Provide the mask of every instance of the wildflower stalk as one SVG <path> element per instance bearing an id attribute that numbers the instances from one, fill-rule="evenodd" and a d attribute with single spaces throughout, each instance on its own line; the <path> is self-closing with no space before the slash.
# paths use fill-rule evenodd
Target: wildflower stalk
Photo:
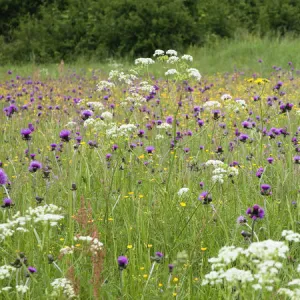
<path id="1" fill-rule="evenodd" d="M 170 273 L 168 278 L 167 287 L 168 288 L 170 288 L 170 285 L 172 277 L 172 273 Z"/>
<path id="2" fill-rule="evenodd" d="M 123 269 L 120 268 L 119 270 L 120 274 L 120 294 L 122 298 L 123 296 Z"/>
<path id="3" fill-rule="evenodd" d="M 253 237 L 255 233 L 254 230 L 255 223 L 256 219 L 253 219 L 251 230 L 251 243 L 253 243 Z"/>
<path id="4" fill-rule="evenodd" d="M 9 199 L 10 199 L 10 197 L 7 189 L 5 185 L 2 185 L 6 194 Z"/>
<path id="5" fill-rule="evenodd" d="M 147 281 L 145 285 L 143 293 L 145 292 L 151 277 L 155 267 L 156 263 L 156 262 L 155 260 L 152 264 L 148 277 Z"/>
<path id="6" fill-rule="evenodd" d="M 253 237 L 253 234 L 257 242 L 259 242 L 259 239 L 255 231 L 254 230 L 254 225 L 255 219 L 252 224 L 252 226 L 251 226 L 247 223 L 245 223 L 246 226 L 250 229 L 251 229 L 252 235 Z"/>

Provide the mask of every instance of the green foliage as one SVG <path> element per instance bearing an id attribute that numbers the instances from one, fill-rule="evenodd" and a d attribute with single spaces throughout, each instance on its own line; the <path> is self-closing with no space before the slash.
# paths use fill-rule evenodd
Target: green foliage
<path id="1" fill-rule="evenodd" d="M 28 2 L 17 0 L 0 0 L 0 43 L 2 51 L 0 58 L 0 63 L 11 61 L 16 62 L 26 62 L 33 61 L 39 63 L 58 62 L 62 59 L 72 61 L 82 57 L 99 61 L 111 57 L 126 57 L 149 56 L 158 48 L 164 49 L 175 48 L 181 52 L 190 46 L 202 46 L 208 43 L 214 43 L 220 39 L 234 38 L 236 31 L 242 30 L 262 36 L 273 34 L 283 35 L 289 33 L 300 34 L 300 2 L 295 0 L 230 0 L 226 1 L 210 0 L 156 0 L 150 1 L 128 0 L 105 0 L 101 1 L 93 0 L 71 0 L 65 1 L 53 0 Z"/>

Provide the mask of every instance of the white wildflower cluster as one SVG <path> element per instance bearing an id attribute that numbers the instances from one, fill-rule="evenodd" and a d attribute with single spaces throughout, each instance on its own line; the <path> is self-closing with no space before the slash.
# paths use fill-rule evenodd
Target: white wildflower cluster
<path id="1" fill-rule="evenodd" d="M 69 122 L 64 126 L 69 127 L 74 127 L 78 124 L 76 122 L 72 121 Z"/>
<path id="2" fill-rule="evenodd" d="M 247 249 L 244 249 L 240 247 L 228 246 L 221 248 L 217 257 L 211 258 L 208 261 L 212 264 L 210 273 L 206 274 L 204 280 L 202 281 L 202 285 L 214 285 L 223 284 L 231 286 L 238 284 L 239 288 L 251 288 L 254 290 L 263 290 L 272 291 L 274 287 L 279 281 L 278 275 L 283 266 L 281 260 L 287 259 L 287 254 L 289 250 L 288 246 L 284 242 L 271 240 L 267 240 L 260 242 L 256 242 L 249 245 Z M 243 270 L 245 266 L 247 270 Z"/>
<path id="3" fill-rule="evenodd" d="M 26 285 L 16 285 L 16 288 L 17 292 L 24 294 L 29 290 L 29 287 Z"/>
<path id="4" fill-rule="evenodd" d="M 99 91 L 103 91 L 114 88 L 115 86 L 115 84 L 111 82 L 107 81 L 100 81 L 97 85 L 97 90 Z"/>
<path id="5" fill-rule="evenodd" d="M 149 58 L 139 58 L 135 60 L 135 65 L 139 65 L 146 66 L 156 63 L 155 62 L 153 59 Z"/>
<path id="6" fill-rule="evenodd" d="M 101 116 L 105 121 L 109 121 L 113 119 L 113 114 L 110 112 L 106 111 L 102 113 Z"/>
<path id="7" fill-rule="evenodd" d="M 155 53 L 153 55 L 154 57 L 159 56 L 163 56 L 164 55 L 164 51 L 159 49 L 155 50 Z"/>
<path id="8" fill-rule="evenodd" d="M 225 179 L 228 178 L 237 177 L 239 173 L 238 168 L 232 166 L 232 167 L 229 166 L 221 161 L 217 160 L 210 160 L 205 163 L 205 166 L 213 166 L 214 170 L 212 171 L 213 177 L 212 175 L 212 180 L 214 183 L 218 183 L 223 184 Z"/>
<path id="9" fill-rule="evenodd" d="M 247 108 L 247 104 L 246 104 L 245 100 L 240 99 L 236 99 L 238 100 L 226 102 L 225 107 L 227 109 L 231 111 L 233 111 L 237 113 Z"/>
<path id="10" fill-rule="evenodd" d="M 189 188 L 181 188 L 178 192 L 177 194 L 180 196 L 181 196 L 189 191 Z"/>
<path id="11" fill-rule="evenodd" d="M 202 76 L 201 76 L 200 72 L 196 69 L 194 68 L 191 68 L 187 69 L 187 71 L 188 77 L 196 79 L 198 81 L 200 81 Z"/>
<path id="12" fill-rule="evenodd" d="M 12 236 L 16 231 L 23 232 L 28 232 L 28 230 L 25 226 L 30 222 L 36 223 L 41 222 L 49 222 L 51 226 L 55 226 L 59 220 L 63 219 L 65 217 L 57 213 L 61 213 L 61 209 L 55 205 L 51 204 L 49 205 L 39 206 L 35 208 L 30 208 L 26 211 L 24 216 L 21 216 L 19 211 L 11 218 L 6 221 L 8 222 L 0 224 L 0 241 L 4 240 L 7 237 Z"/>
<path id="13" fill-rule="evenodd" d="M 97 131 L 101 131 L 101 129 L 107 126 L 107 122 L 105 122 L 102 120 L 98 118 L 96 119 L 90 118 L 86 120 L 85 120 L 83 124 L 84 127 L 87 128 L 92 128 L 96 130 Z"/>
<path id="14" fill-rule="evenodd" d="M 108 79 L 110 80 L 114 80 L 120 83 L 124 83 L 128 85 L 129 85 L 133 84 L 136 79 L 137 79 L 136 75 L 132 74 L 126 74 L 117 70 L 114 70 L 110 71 Z"/>
<path id="15" fill-rule="evenodd" d="M 91 108 L 99 110 L 103 110 L 104 109 L 104 105 L 100 102 L 87 102 L 87 106 Z"/>
<path id="16" fill-rule="evenodd" d="M 167 50 L 166 53 L 168 55 L 173 56 L 177 56 L 177 51 L 173 50 L 169 49 L 171 50 Z"/>
<path id="17" fill-rule="evenodd" d="M 9 278 L 11 277 L 12 273 L 16 271 L 16 268 L 13 267 L 9 265 L 2 265 L 4 266 L 0 266 L 0 280 L 4 279 Z"/>
<path id="18" fill-rule="evenodd" d="M 180 58 L 176 56 L 170 56 L 167 61 L 167 63 L 172 64 L 174 64 L 180 61 Z"/>
<path id="19" fill-rule="evenodd" d="M 11 290 L 13 288 L 10 286 L 5 286 L 7 287 L 2 287 L 4 288 L 0 289 L 0 294 L 3 292 L 7 292 Z"/>
<path id="20" fill-rule="evenodd" d="M 140 82 L 139 86 L 139 90 L 149 93 L 151 93 L 155 91 L 155 87 L 154 89 L 153 85 L 149 84 L 147 81 L 144 81 Z"/>
<path id="21" fill-rule="evenodd" d="M 223 101 L 227 100 L 231 100 L 232 98 L 233 97 L 229 94 L 224 94 L 221 96 L 221 100 Z"/>
<path id="22" fill-rule="evenodd" d="M 170 69 L 165 72 L 165 76 L 169 76 L 179 74 L 177 70 L 175 69 Z"/>
<path id="23" fill-rule="evenodd" d="M 124 101 L 121 102 L 121 106 L 131 105 L 135 107 L 139 107 L 142 106 L 143 103 L 146 102 L 146 99 L 141 95 L 137 93 L 132 93 L 130 96 L 126 97 Z"/>
<path id="24" fill-rule="evenodd" d="M 292 300 L 299 300 L 300 298 L 300 279 L 296 278 L 298 279 L 294 279 L 287 284 L 290 287 L 288 288 L 281 288 L 278 290 L 278 294 L 280 295 L 284 295 L 288 297 Z"/>
<path id="25" fill-rule="evenodd" d="M 217 101 L 208 101 L 204 103 L 203 106 L 205 108 L 210 108 L 212 109 L 221 107 L 221 104 Z"/>
<path id="26" fill-rule="evenodd" d="M 160 134 L 157 134 L 155 137 L 156 140 L 160 140 L 165 138 L 165 136 Z"/>
<path id="27" fill-rule="evenodd" d="M 225 165 L 223 164 L 225 163 L 219 160 L 209 160 L 205 163 L 206 166 L 210 166 L 217 167 Z"/>
<path id="28" fill-rule="evenodd" d="M 74 253 L 74 249 L 75 249 L 73 245 L 71 247 L 69 246 L 63 247 L 65 248 L 60 249 L 60 254 L 63 255 L 67 255 L 72 254 Z"/>
<path id="29" fill-rule="evenodd" d="M 161 124 L 156 126 L 157 129 L 165 129 L 172 128 L 172 125 L 168 123 L 164 122 L 165 123 L 161 123 Z"/>
<path id="30" fill-rule="evenodd" d="M 115 138 L 120 137 L 126 137 L 137 129 L 137 127 L 133 124 L 124 124 L 118 127 L 115 123 L 111 123 L 110 126 L 111 124 L 110 128 L 107 129 L 106 132 L 107 137 Z"/>
<path id="31" fill-rule="evenodd" d="M 93 253 L 91 254 L 95 255 L 100 251 L 103 249 L 103 243 L 98 240 L 98 238 L 94 238 L 90 236 L 75 236 L 74 239 L 74 241 L 81 241 L 86 242 L 89 246 L 89 250 Z"/>
<path id="32" fill-rule="evenodd" d="M 67 299 L 72 299 L 76 298 L 76 296 L 74 288 L 71 281 L 69 279 L 65 278 L 56 278 L 51 284 L 52 288 L 53 286 L 53 291 L 52 296 L 57 297 L 59 297 L 62 292 Z"/>
<path id="33" fill-rule="evenodd" d="M 192 62 L 193 61 L 193 57 L 191 55 L 185 54 L 180 58 L 183 60 Z"/>
<path id="34" fill-rule="evenodd" d="M 300 242 L 300 234 L 298 233 L 296 233 L 291 230 L 284 230 L 282 233 L 282 237 L 284 237 L 286 241 L 293 242 Z"/>
<path id="35" fill-rule="evenodd" d="M 32 219 L 34 223 L 43 222 L 50 222 L 50 226 L 55 226 L 59 223 L 57 222 L 65 217 L 64 216 L 59 214 L 62 210 L 61 208 L 53 204 L 48 204 L 50 205 L 39 206 L 35 208 L 29 208 L 26 212 Z"/>

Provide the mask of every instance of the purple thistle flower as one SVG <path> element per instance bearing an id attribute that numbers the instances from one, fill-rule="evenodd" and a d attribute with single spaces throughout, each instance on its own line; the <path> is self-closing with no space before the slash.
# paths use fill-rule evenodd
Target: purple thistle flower
<path id="1" fill-rule="evenodd" d="M 262 184 L 261 187 L 261 195 L 263 195 L 268 196 L 272 194 L 271 190 L 271 186 L 267 184 Z"/>
<path id="2" fill-rule="evenodd" d="M 174 268 L 174 265 L 173 264 L 169 264 L 168 266 L 169 270 L 169 273 L 172 273 Z"/>
<path id="3" fill-rule="evenodd" d="M 24 128 L 26 129 L 21 129 L 21 131 L 22 139 L 27 140 L 27 141 L 31 139 L 30 133 L 31 134 L 32 132 L 33 131 L 28 128 Z"/>
<path id="4" fill-rule="evenodd" d="M 148 146 L 144 149 L 148 152 L 146 153 L 152 154 L 154 152 L 155 148 L 152 146 Z"/>
<path id="5" fill-rule="evenodd" d="M 270 158 L 267 158 L 268 163 L 272 164 L 274 162 L 274 158 L 272 157 L 268 157 Z"/>
<path id="6" fill-rule="evenodd" d="M 296 164 L 300 164 L 300 156 L 297 156 L 293 157 L 293 159 Z"/>
<path id="7" fill-rule="evenodd" d="M 240 225 L 242 225 L 246 223 L 247 223 L 247 219 L 243 216 L 239 216 L 237 219 L 237 223 Z"/>
<path id="8" fill-rule="evenodd" d="M 90 110 L 84 110 L 83 112 L 82 110 L 81 116 L 83 120 L 86 120 L 93 115 L 93 112 Z"/>
<path id="9" fill-rule="evenodd" d="M 262 178 L 261 177 L 264 171 L 264 168 L 259 168 L 256 173 L 256 175 L 258 178 Z"/>
<path id="10" fill-rule="evenodd" d="M 4 185 L 8 183 L 8 178 L 6 174 L 3 169 L 0 169 L 0 185 Z"/>
<path id="11" fill-rule="evenodd" d="M 110 160 L 112 156 L 113 155 L 109 153 L 107 154 L 106 155 L 106 160 Z"/>
<path id="12" fill-rule="evenodd" d="M 126 256 L 119 256 L 117 260 L 118 264 L 120 270 L 124 270 L 127 266 L 128 264 L 128 260 Z"/>
<path id="13" fill-rule="evenodd" d="M 255 204 L 252 208 L 248 208 L 246 212 L 247 215 L 253 220 L 255 220 L 259 218 L 261 219 L 264 218 L 265 213 L 264 212 L 263 207 L 262 209 L 259 205 Z"/>
<path id="14" fill-rule="evenodd" d="M 173 117 L 172 116 L 168 116 L 166 119 L 166 123 L 171 124 L 173 123 Z"/>
<path id="15" fill-rule="evenodd" d="M 50 143 L 51 151 L 53 151 L 57 148 L 57 144 L 53 143 L 51 145 Z"/>
<path id="16" fill-rule="evenodd" d="M 65 129 L 61 131 L 59 137 L 60 135 L 61 140 L 67 142 L 69 142 L 71 138 L 70 137 L 71 132 L 69 130 L 65 130 Z"/>
<path id="17" fill-rule="evenodd" d="M 199 196 L 198 200 L 202 201 L 203 204 L 210 204 L 208 203 L 212 202 L 212 198 L 210 194 L 206 191 L 202 192 Z"/>
<path id="18" fill-rule="evenodd" d="M 30 164 L 29 168 L 28 169 L 29 171 L 33 173 L 42 168 L 42 164 L 40 162 L 36 161 L 32 161 Z"/>
<path id="19" fill-rule="evenodd" d="M 3 201 L 3 205 L 0 207 L 5 208 L 9 208 L 13 206 L 14 206 L 13 201 L 9 198 L 4 198 Z"/>
<path id="20" fill-rule="evenodd" d="M 239 139 L 241 142 L 245 143 L 249 138 L 249 136 L 245 134 L 240 134 Z"/>
<path id="21" fill-rule="evenodd" d="M 28 271 L 32 274 L 37 272 L 37 269 L 31 266 L 29 266 L 28 269 Z"/>

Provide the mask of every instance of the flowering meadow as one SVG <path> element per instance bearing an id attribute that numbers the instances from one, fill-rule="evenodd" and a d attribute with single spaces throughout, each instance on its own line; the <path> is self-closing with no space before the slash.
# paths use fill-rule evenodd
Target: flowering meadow
<path id="1" fill-rule="evenodd" d="M 265 66 L 262 74 L 262 59 L 257 62 L 257 73 L 247 74 L 240 72 L 201 76 L 202 71 L 193 67 L 193 56 L 172 51 L 156 50 L 152 58 L 137 58 L 129 69 L 69 69 L 61 63 L 56 77 L 47 75 L 45 69 L 35 74 L 18 74 L 18 69 L 1 74 L 0 89 L 0 193 L 1 197 L 0 250 L 0 299 L 300 299 L 300 213 L 299 208 L 300 176 L 300 72 L 288 60 L 285 66 Z"/>

